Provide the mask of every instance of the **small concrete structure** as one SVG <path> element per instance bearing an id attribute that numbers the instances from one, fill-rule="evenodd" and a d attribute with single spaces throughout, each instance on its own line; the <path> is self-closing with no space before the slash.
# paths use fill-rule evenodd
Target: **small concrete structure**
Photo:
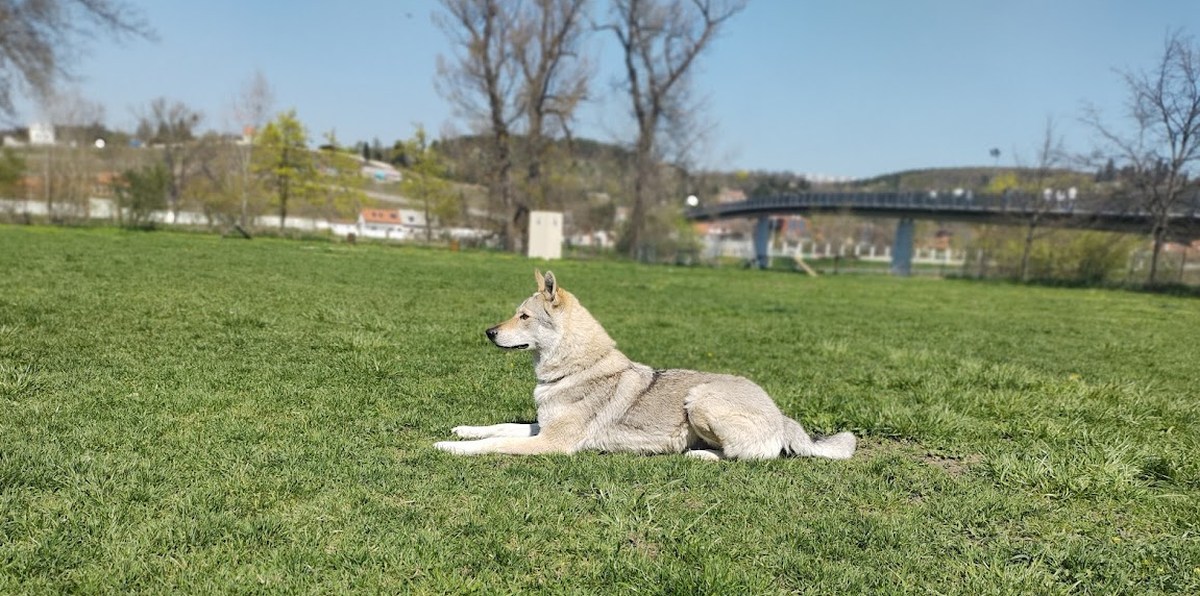
<path id="1" fill-rule="evenodd" d="M 52 124 L 43 122 L 36 122 L 29 125 L 29 144 L 35 146 L 43 146 L 56 144 L 55 129 Z"/>
<path id="2" fill-rule="evenodd" d="M 529 236 L 527 256 L 531 258 L 562 259 L 563 229 L 563 213 L 548 211 L 530 211 L 529 216 Z"/>

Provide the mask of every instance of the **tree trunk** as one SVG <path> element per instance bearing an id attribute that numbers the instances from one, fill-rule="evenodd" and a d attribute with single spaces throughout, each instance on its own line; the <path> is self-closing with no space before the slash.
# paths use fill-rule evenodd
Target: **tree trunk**
<path id="1" fill-rule="evenodd" d="M 1157 273 L 1159 260 L 1165 235 L 1165 227 L 1156 223 L 1153 233 L 1153 241 L 1152 256 L 1148 280 L 1148 285 L 1153 286 L 1157 284 Z"/>
<path id="2" fill-rule="evenodd" d="M 247 226 L 248 221 L 248 194 L 252 160 L 252 148 L 248 145 L 243 157 L 242 168 L 242 178 L 240 192 L 241 208 L 239 224 L 244 230 Z"/>
<path id="3" fill-rule="evenodd" d="M 287 206 L 289 190 L 287 182 L 285 178 L 280 194 L 280 219 L 279 228 L 282 233 L 285 229 L 285 224 L 287 213 Z"/>
<path id="4" fill-rule="evenodd" d="M 1037 223 L 1036 216 L 1027 226 L 1020 268 L 1020 280 L 1023 282 L 1029 282 L 1029 260 L 1034 240 Z"/>
<path id="5" fill-rule="evenodd" d="M 424 201 L 425 233 L 426 244 L 432 244 L 431 214 L 430 213 L 430 200 L 427 196 Z"/>
<path id="6" fill-rule="evenodd" d="M 498 166 L 493 185 L 493 192 L 497 195 L 503 211 L 504 221 L 504 250 L 512 252 L 517 250 L 519 232 L 516 225 L 517 210 L 512 199 L 511 184 L 511 160 L 508 148 L 507 134 L 497 134 L 496 137 Z"/>
<path id="7" fill-rule="evenodd" d="M 629 217 L 627 245 L 628 256 L 635 259 L 639 257 L 639 252 L 644 243 L 645 224 L 647 197 L 650 191 L 651 174 L 653 166 L 652 160 L 653 132 L 643 127 L 635 152 L 633 202 Z"/>

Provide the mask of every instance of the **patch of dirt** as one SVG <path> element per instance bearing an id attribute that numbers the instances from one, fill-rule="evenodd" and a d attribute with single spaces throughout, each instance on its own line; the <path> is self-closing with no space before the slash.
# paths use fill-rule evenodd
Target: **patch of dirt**
<path id="1" fill-rule="evenodd" d="M 953 455 L 931 450 L 917 442 L 906 439 L 899 439 L 868 437 L 864 437 L 859 440 L 857 452 L 854 456 L 869 458 L 898 453 L 916 461 L 939 468 L 954 478 L 969 472 L 975 466 L 984 461 L 983 455 L 977 454 Z"/>
<path id="2" fill-rule="evenodd" d="M 960 476 L 970 470 L 973 466 L 977 465 L 983 461 L 983 456 L 978 454 L 970 454 L 962 456 L 949 456 L 930 453 L 926 453 L 922 459 L 925 463 L 939 467 L 945 471 L 953 477 Z"/>

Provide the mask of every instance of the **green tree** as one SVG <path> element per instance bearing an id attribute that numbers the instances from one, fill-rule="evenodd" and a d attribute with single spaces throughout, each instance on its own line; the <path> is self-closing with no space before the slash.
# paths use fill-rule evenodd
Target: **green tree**
<path id="1" fill-rule="evenodd" d="M 0 155 L 0 198 L 14 198 L 19 194 L 21 184 L 25 175 L 26 163 L 22 156 L 6 147 Z"/>
<path id="2" fill-rule="evenodd" d="M 406 142 L 404 152 L 410 160 L 410 165 L 401 184 L 402 191 L 406 196 L 419 202 L 423 207 L 425 219 L 426 242 L 432 241 L 432 218 L 445 222 L 455 217 L 458 209 L 457 201 L 448 182 L 444 178 L 446 174 L 446 166 L 439 152 L 429 144 L 425 130 L 419 125 L 412 138 Z"/>
<path id="3" fill-rule="evenodd" d="M 312 152 L 307 148 L 308 132 L 296 116 L 295 109 L 278 115 L 274 121 L 268 123 L 256 137 L 253 170 L 263 178 L 266 187 L 273 195 L 275 205 L 278 209 L 280 230 L 284 230 L 289 205 L 310 200 L 319 173 Z"/>
<path id="4" fill-rule="evenodd" d="M 331 131 L 325 135 L 326 142 L 321 147 L 317 155 L 318 167 L 318 174 L 314 196 L 319 197 L 323 202 L 322 208 L 326 216 L 332 218 L 357 212 L 366 200 L 364 191 L 365 181 L 361 173 L 361 163 L 354 153 L 348 152 L 339 145 L 335 134 Z"/>
<path id="5" fill-rule="evenodd" d="M 126 171 L 112 183 L 117 203 L 118 220 L 123 228 L 149 229 L 153 227 L 152 215 L 154 211 L 164 209 L 167 205 L 171 177 L 166 168 L 160 162 L 139 169 Z"/>

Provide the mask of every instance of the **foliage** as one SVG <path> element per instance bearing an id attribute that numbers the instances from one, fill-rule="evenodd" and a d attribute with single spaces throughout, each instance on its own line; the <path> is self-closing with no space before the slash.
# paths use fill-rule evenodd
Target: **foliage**
<path id="1" fill-rule="evenodd" d="M 153 33 L 134 9 L 118 0 L 44 0 L 17 2 L 8 0 L 0 8 L 0 24 L 4 28 L 0 40 L 0 116 L 15 116 L 14 92 L 31 91 L 38 97 L 50 96 L 58 83 L 71 78 L 71 64 L 81 53 L 81 40 L 93 39 L 102 35 L 120 39 L 126 37 L 153 38 Z"/>
<path id="2" fill-rule="evenodd" d="M 700 240 L 695 233 L 694 226 L 684 218 L 681 208 L 676 205 L 664 204 L 655 206 L 647 212 L 642 224 L 643 235 L 641 244 L 636 249 L 630 245 L 633 235 L 629 233 L 631 221 L 627 219 L 622 224 L 617 239 L 617 251 L 626 253 L 633 250 L 633 258 L 642 263 L 667 262 L 695 262 L 700 249 Z"/>
<path id="3" fill-rule="evenodd" d="M 152 218 L 153 212 L 166 208 L 171 176 L 160 162 L 149 166 L 125 171 L 112 183 L 120 225 L 130 229 L 151 228 L 155 225 Z"/>
<path id="4" fill-rule="evenodd" d="M 26 161 L 23 156 L 9 148 L 4 148 L 0 153 L 0 198 L 13 198 L 23 195 L 22 183 L 26 172 Z"/>
<path id="5" fill-rule="evenodd" d="M 0 227 L 0 593 L 197 593 L 257 591 L 276 593 L 866 593 L 1200 594 L 1200 548 L 1194 532 L 1200 509 L 1200 412 L 1193 396 L 1200 301 L 1143 294 L 853 276 L 803 276 L 723 269 L 649 267 L 605 261 L 555 263 L 554 272 L 603 323 L 627 354 L 654 367 L 685 367 L 749 375 L 816 434 L 851 429 L 861 437 L 860 452 L 850 461 L 703 462 L 670 456 L 600 455 L 460 458 L 431 449 L 455 425 L 532 418 L 530 356 L 491 348 L 480 331 L 510 314 L 512 305 L 531 291 L 530 263 L 503 255 L 262 239 L 249 244 L 187 234 Z"/>
<path id="6" fill-rule="evenodd" d="M 435 219 L 445 224 L 453 221 L 460 215 L 459 206 L 449 184 L 445 179 L 446 171 L 441 155 L 435 147 L 430 146 L 423 126 L 418 126 L 412 138 L 404 144 L 404 153 L 409 165 L 401 185 L 401 190 L 407 197 L 416 201 L 423 208 L 426 225 L 425 233 L 426 241 L 432 240 L 431 231 Z"/>
<path id="7" fill-rule="evenodd" d="M 360 211 L 368 197 L 364 194 L 365 181 L 361 173 L 362 164 L 354 154 L 346 151 L 339 145 L 335 134 L 331 131 L 325 135 L 326 142 L 317 153 L 318 173 L 314 194 L 319 197 L 321 209 L 328 218 L 343 218 L 352 217 Z"/>
<path id="8" fill-rule="evenodd" d="M 253 170 L 263 178 L 266 187 L 272 195 L 274 204 L 278 210 L 280 229 L 284 228 L 290 202 L 309 202 L 316 188 L 319 172 L 308 145 L 308 134 L 303 124 L 298 119 L 294 109 L 280 114 L 260 131 L 255 140 L 255 150 L 253 154 Z"/>
<path id="9" fill-rule="evenodd" d="M 930 190 L 949 191 L 957 188 L 988 193 L 999 192 L 1038 177 L 1038 167 L 988 167 L 932 168 L 902 171 L 848 183 L 849 187 L 856 190 L 903 191 L 926 191 Z M 1082 188 L 1094 178 L 1091 174 L 1062 168 L 1052 170 L 1052 175 L 1058 178 L 1061 186 Z"/>
<path id="10" fill-rule="evenodd" d="M 1054 280 L 1093 284 L 1100 284 L 1124 281 L 1130 258 L 1141 242 L 1136 236 L 1119 233 L 1055 229 L 1049 231 L 1033 245 L 1028 255 L 1028 274 L 1024 279 Z M 982 229 L 971 248 L 983 251 L 994 268 L 985 271 L 984 275 L 1021 279 L 1021 265 L 1026 246 L 1023 230 L 1017 228 L 989 226 Z M 970 275 L 979 275 L 978 263 L 968 263 Z"/>
<path id="11" fill-rule="evenodd" d="M 136 133 L 140 140 L 153 146 L 161 157 L 164 168 L 168 175 L 168 206 L 174 212 L 180 211 L 185 197 L 196 194 L 190 187 L 195 175 L 213 155 L 213 135 L 198 140 L 197 131 L 204 116 L 183 103 L 160 97 L 151 101 L 139 116 Z"/>

